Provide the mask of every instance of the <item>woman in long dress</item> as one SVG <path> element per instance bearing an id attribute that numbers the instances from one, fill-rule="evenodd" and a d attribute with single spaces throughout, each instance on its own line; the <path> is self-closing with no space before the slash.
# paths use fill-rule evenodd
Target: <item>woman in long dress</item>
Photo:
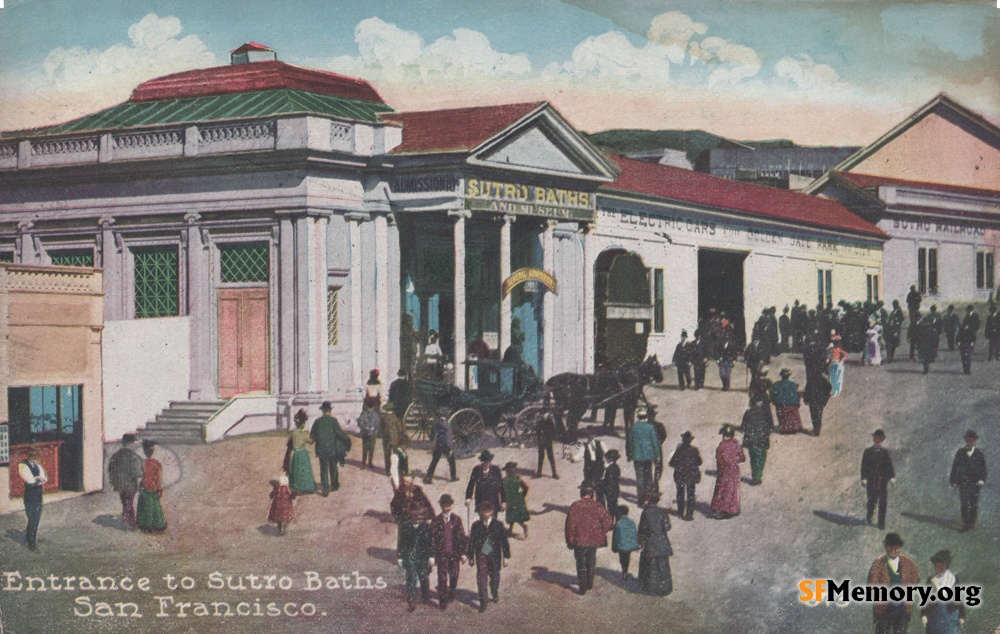
<path id="1" fill-rule="evenodd" d="M 868 365 L 881 365 L 882 361 L 881 346 L 882 348 L 881 338 L 882 330 L 881 326 L 876 323 L 872 323 L 866 334 L 867 336 L 865 347 L 865 363 Z"/>
<path id="2" fill-rule="evenodd" d="M 832 390 L 830 395 L 833 397 L 839 396 L 843 388 L 844 370 L 844 364 L 848 356 L 846 352 L 841 346 L 841 337 L 835 333 L 831 338 L 828 354 L 829 373 Z"/>
<path id="3" fill-rule="evenodd" d="M 506 504 L 505 511 L 505 520 L 508 525 L 507 534 L 513 537 L 513 529 L 515 524 L 520 524 L 523 530 L 523 538 L 528 539 L 528 522 L 531 517 L 526 505 L 526 497 L 528 493 L 528 486 L 517 473 L 517 462 L 507 462 L 503 469 L 506 476 L 502 482 L 504 488 Z"/>
<path id="4" fill-rule="evenodd" d="M 136 522 L 137 528 L 145 532 L 161 532 L 165 530 L 167 525 L 161 503 L 162 489 L 162 466 L 160 462 L 152 458 L 154 451 L 155 442 L 148 440 L 143 440 L 143 451 L 146 457 L 141 489 L 138 499 Z"/>
<path id="5" fill-rule="evenodd" d="M 311 460 L 306 446 L 313 441 L 305 427 L 308 416 L 304 409 L 300 409 L 295 415 L 294 419 L 296 427 L 290 434 L 290 439 L 292 446 L 292 450 L 289 463 L 289 479 L 291 491 L 298 493 L 314 493 L 316 489 L 315 481 L 311 466 Z"/>
<path id="6" fill-rule="evenodd" d="M 640 553 L 638 579 L 640 586 L 645 592 L 660 596 L 668 596 L 672 591 L 672 579 L 669 558 L 673 553 L 669 538 L 667 534 L 671 527 L 668 510 L 657 506 L 660 498 L 659 493 L 654 492 L 647 495 L 647 505 L 641 515 L 638 530 L 638 542 Z"/>
<path id="7" fill-rule="evenodd" d="M 720 519 L 728 518 L 740 514 L 740 464 L 746 461 L 746 457 L 742 447 L 735 439 L 735 427 L 726 423 L 719 432 L 724 437 L 717 449 L 717 478 L 711 508 Z"/>

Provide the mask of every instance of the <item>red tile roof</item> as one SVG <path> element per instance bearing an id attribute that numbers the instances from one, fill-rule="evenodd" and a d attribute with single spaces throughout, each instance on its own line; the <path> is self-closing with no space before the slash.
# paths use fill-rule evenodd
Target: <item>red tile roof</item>
<path id="1" fill-rule="evenodd" d="M 545 102 L 533 102 L 492 106 L 418 112 L 411 112 L 383 115 L 384 120 L 401 122 L 403 126 L 402 143 L 391 151 L 395 154 L 469 151 L 497 135 L 539 107 Z"/>
<path id="2" fill-rule="evenodd" d="M 266 61 L 209 68 L 183 72 L 164 76 L 144 82 L 137 87 L 130 98 L 131 102 L 178 99 L 277 89 L 298 89 L 350 99 L 385 103 L 379 94 L 365 81 L 328 72 L 303 68 L 276 61 Z"/>
<path id="3" fill-rule="evenodd" d="M 906 187 L 916 189 L 931 190 L 995 198 L 1000 198 L 1000 182 L 997 189 L 985 189 L 939 183 L 901 179 L 876 175 L 861 174 L 844 171 L 837 171 L 834 173 L 860 188 L 877 187 L 882 185 Z"/>
<path id="4" fill-rule="evenodd" d="M 612 159 L 621 167 L 621 174 L 615 182 L 602 186 L 601 191 L 619 191 L 639 193 L 770 219 L 831 229 L 880 238 L 889 238 L 887 234 L 876 226 L 864 220 L 836 201 L 794 192 L 725 179 L 680 168 L 613 156 Z"/>
<path id="5" fill-rule="evenodd" d="M 251 51 L 256 51 L 275 52 L 267 46 L 252 41 L 244 44 L 238 48 L 230 52 L 233 53 L 241 53 Z"/>

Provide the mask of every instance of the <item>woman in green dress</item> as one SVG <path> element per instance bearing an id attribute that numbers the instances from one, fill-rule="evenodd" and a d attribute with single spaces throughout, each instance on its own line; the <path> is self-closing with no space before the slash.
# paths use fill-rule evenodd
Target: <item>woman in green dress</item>
<path id="1" fill-rule="evenodd" d="M 162 493 L 161 463 L 153 458 L 155 442 L 148 440 L 143 440 L 143 451 L 146 457 L 143 474 L 142 485 L 138 500 L 136 523 L 137 528 L 144 532 L 163 532 L 166 528 L 166 522 L 160 500 Z"/>
<path id="2" fill-rule="evenodd" d="M 290 440 L 292 447 L 292 451 L 289 463 L 289 478 L 291 491 L 298 493 L 315 493 L 316 485 L 311 465 L 311 459 L 306 446 L 313 442 L 308 431 L 305 426 L 308 416 L 304 409 L 300 409 L 295 415 L 294 419 L 296 427 L 290 434 Z"/>
<path id="3" fill-rule="evenodd" d="M 523 538 L 528 539 L 528 527 L 527 523 L 530 519 L 530 515 L 526 505 L 525 499 L 528 493 L 528 487 L 524 480 L 517 473 L 517 462 L 507 462 L 503 469 L 506 476 L 503 481 L 506 504 L 506 510 L 505 519 L 508 526 L 507 532 L 509 536 L 513 536 L 514 523 L 520 524 L 523 530 Z"/>

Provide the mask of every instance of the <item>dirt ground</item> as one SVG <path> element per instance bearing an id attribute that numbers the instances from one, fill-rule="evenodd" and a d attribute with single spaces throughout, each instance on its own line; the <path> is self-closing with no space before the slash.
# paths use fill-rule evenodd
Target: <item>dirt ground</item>
<path id="1" fill-rule="evenodd" d="M 900 532 L 924 579 L 932 572 L 929 555 L 948 547 L 961 582 L 984 585 L 982 606 L 970 610 L 964 632 L 993 632 L 1000 622 L 1000 504 L 997 474 L 1000 363 L 986 364 L 979 349 L 972 377 L 962 375 L 957 352 L 944 352 L 927 377 L 909 360 L 878 368 L 848 364 L 844 393 L 827 408 L 822 436 L 774 436 L 762 487 L 742 486 L 742 515 L 725 521 L 708 518 L 721 422 L 738 423 L 746 402 L 742 365 L 733 372 L 736 391 L 720 392 L 717 373 L 710 367 L 708 388 L 698 392 L 676 390 L 674 369 L 666 368 L 664 383 L 647 389 L 670 433 L 664 451 L 672 452 L 684 430 L 692 430 L 708 471 L 698 491 L 698 512 L 693 522 L 673 521 L 673 594 L 666 598 L 645 596 L 634 581 L 622 582 L 617 557 L 608 549 L 598 550 L 598 578 L 592 593 L 576 596 L 574 559 L 564 543 L 563 530 L 567 507 L 576 499 L 583 465 L 557 457 L 561 479 L 529 479 L 530 539 L 512 541 L 512 557 L 502 574 L 500 601 L 484 615 L 477 614 L 474 571 L 463 566 L 458 601 L 443 612 L 429 605 L 407 614 L 402 573 L 395 565 L 395 526 L 389 514 L 390 484 L 382 472 L 360 470 L 360 440 L 341 473 L 342 488 L 328 498 L 310 495 L 296 500 L 297 520 L 283 537 L 267 521 L 269 481 L 279 475 L 285 440 L 281 433 L 239 437 L 204 446 L 159 447 L 167 484 L 163 497 L 169 528 L 162 536 L 120 530 L 118 496 L 107 491 L 45 506 L 37 555 L 23 546 L 24 513 L 0 517 L 0 632 L 313 632 L 474 630 L 485 627 L 567 633 L 593 627 L 616 632 L 871 632 L 871 606 L 799 603 L 798 582 L 806 577 L 864 582 L 871 562 L 882 552 L 883 531 L 864 524 L 864 495 L 859 476 L 861 454 L 875 428 L 884 428 L 898 479 L 890 494 L 887 530 Z M 966 428 L 977 428 L 993 476 L 982 492 L 979 526 L 971 533 L 958 533 L 959 499 L 946 480 L 951 461 Z M 56 590 L 68 576 L 149 578 L 148 590 Z M 446 491 L 460 501 L 474 460 L 459 461 L 459 483 L 446 482 L 447 463 L 439 464 L 436 484 L 425 488 L 433 502 Z M 526 477 L 534 470 L 535 449 L 498 448 L 495 462 L 517 461 Z M 634 508 L 633 467 L 622 459 L 625 502 Z M 799 356 L 783 355 L 771 367 L 789 366 L 798 380 L 805 376 Z M 411 451 L 411 466 L 422 474 L 431 457 L 425 448 Z M 44 591 L 27 590 L 23 576 L 51 576 Z M 675 508 L 670 470 L 662 479 L 669 507 Z M 200 603 L 209 613 L 233 609 L 233 616 L 198 616 Z M 606 445 L 623 448 L 622 438 L 605 438 Z M 236 589 L 218 588 L 231 576 Z M 909 631 L 923 631 L 916 617 Z"/>

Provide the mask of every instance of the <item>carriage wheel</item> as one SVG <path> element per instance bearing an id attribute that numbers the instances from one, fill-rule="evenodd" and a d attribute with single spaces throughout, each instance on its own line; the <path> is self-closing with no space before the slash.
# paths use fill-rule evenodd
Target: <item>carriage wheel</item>
<path id="1" fill-rule="evenodd" d="M 455 412 L 450 419 L 454 440 L 454 449 L 459 458 L 465 458 L 473 455 L 481 442 L 482 436 L 486 429 L 484 419 L 480 412 L 472 408 L 464 408 Z"/>
<path id="2" fill-rule="evenodd" d="M 518 430 L 516 423 L 518 414 L 516 411 L 505 411 L 500 414 L 499 421 L 495 430 L 496 435 L 501 438 L 505 446 L 518 444 L 520 441 Z"/>
<path id="3" fill-rule="evenodd" d="M 419 441 L 428 439 L 433 423 L 432 415 L 433 411 L 426 408 L 417 401 L 413 401 L 408 407 L 404 415 L 403 422 L 409 433 L 411 439 Z"/>
<path id="4" fill-rule="evenodd" d="M 533 405 L 523 409 L 517 414 L 515 425 L 517 431 L 518 443 L 522 444 L 526 447 L 534 447 L 537 443 L 537 430 L 539 422 L 547 411 L 545 406 L 541 405 Z"/>

